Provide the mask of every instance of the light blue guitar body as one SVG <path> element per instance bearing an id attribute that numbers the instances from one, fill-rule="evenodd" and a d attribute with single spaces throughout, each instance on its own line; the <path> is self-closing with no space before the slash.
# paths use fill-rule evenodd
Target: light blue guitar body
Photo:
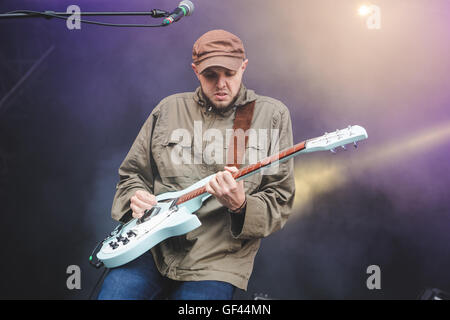
<path id="1" fill-rule="evenodd" d="M 177 206 L 173 203 L 180 197 L 191 191 L 204 186 L 210 180 L 213 174 L 199 181 L 188 188 L 180 191 L 161 194 L 156 197 L 158 204 L 152 208 L 152 211 L 146 219 L 134 219 L 124 225 L 120 225 L 112 232 L 110 236 L 103 241 L 102 246 L 97 254 L 97 258 L 108 268 L 118 267 L 133 260 L 167 238 L 188 233 L 201 225 L 197 216 L 193 214 L 200 208 L 205 200 L 212 195 L 206 193 L 183 203 Z"/>

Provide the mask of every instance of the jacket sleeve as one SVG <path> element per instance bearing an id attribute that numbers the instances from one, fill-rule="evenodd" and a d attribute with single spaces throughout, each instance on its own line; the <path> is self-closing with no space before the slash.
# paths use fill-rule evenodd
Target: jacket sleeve
<path id="1" fill-rule="evenodd" d="M 265 237 L 282 228 L 285 224 L 292 209 L 295 193 L 294 166 L 293 158 L 279 164 L 278 168 L 273 174 L 263 175 L 261 184 L 257 193 L 247 195 L 247 201 L 246 208 L 244 213 L 236 214 L 231 213 L 231 231 L 234 238 L 239 239 L 252 239 Z M 293 145 L 292 126 L 288 108 L 280 113 L 278 124 L 274 126 L 280 132 L 279 147 L 277 150 L 271 150 L 269 154 L 273 154 L 289 148 Z"/>
<path id="2" fill-rule="evenodd" d="M 159 109 L 157 106 L 153 111 L 142 127 L 127 155 L 118 170 L 119 176 L 119 181 L 116 186 L 116 192 L 113 201 L 111 215 L 114 220 L 125 222 L 131 219 L 130 199 L 138 189 L 144 189 L 153 194 L 154 184 L 154 176 L 153 161 L 151 155 L 151 140 L 155 123 L 159 114 Z"/>

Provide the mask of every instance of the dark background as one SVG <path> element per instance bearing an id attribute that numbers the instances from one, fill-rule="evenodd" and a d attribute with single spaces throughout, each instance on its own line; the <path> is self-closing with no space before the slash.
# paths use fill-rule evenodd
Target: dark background
<path id="1" fill-rule="evenodd" d="M 199 36 L 208 30 L 222 28 L 237 34 L 244 42 L 249 60 L 243 83 L 260 94 L 277 98 L 287 105 L 291 113 L 296 143 L 354 123 L 364 126 L 370 137 L 355 151 L 310 154 L 296 158 L 296 204 L 291 217 L 284 229 L 263 240 L 247 293 L 237 290 L 235 298 L 250 299 L 253 293 L 265 293 L 276 299 L 416 299 L 426 287 L 450 291 L 450 234 L 449 163 L 450 131 L 450 2 L 443 0 L 387 0 L 373 1 L 381 10 L 381 30 L 369 30 L 357 10 L 363 1 L 344 0 L 276 1 L 257 0 L 195 1 L 195 13 L 169 27 L 146 29 L 105 27 L 82 24 L 81 30 L 68 30 L 63 20 L 28 19 L 0 20 L 0 191 L 1 235 L 0 299 L 87 299 L 102 271 L 89 267 L 88 258 L 93 248 L 116 224 L 109 215 L 118 175 L 117 170 L 143 123 L 156 104 L 167 95 L 193 90 L 199 85 L 190 67 L 192 45 Z M 17 1 L 7 0 L 0 3 L 0 13 L 18 9 L 65 11 L 70 4 L 78 4 L 82 11 L 141 11 L 157 8 L 169 10 L 177 6 L 178 1 L 98 1 L 76 0 Z M 81 267 L 81 290 L 68 290 L 66 269 L 70 264 Z M 374 264 L 381 268 L 381 290 L 367 290 L 367 267 Z M 154 23 L 159 20 L 142 18 L 113 19 L 117 22 Z"/>

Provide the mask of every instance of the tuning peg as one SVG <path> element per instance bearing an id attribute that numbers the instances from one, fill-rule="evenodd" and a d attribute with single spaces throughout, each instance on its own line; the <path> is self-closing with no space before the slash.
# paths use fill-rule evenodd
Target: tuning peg
<path id="1" fill-rule="evenodd" d="M 353 143 L 355 150 L 357 147 L 357 143 L 355 142 Z"/>
<path id="2" fill-rule="evenodd" d="M 336 150 L 333 148 L 329 150 L 333 153 L 336 153 Z"/>

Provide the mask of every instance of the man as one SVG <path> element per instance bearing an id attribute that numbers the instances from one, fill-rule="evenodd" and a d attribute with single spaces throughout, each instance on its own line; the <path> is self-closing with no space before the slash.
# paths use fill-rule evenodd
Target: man
<path id="1" fill-rule="evenodd" d="M 248 165 L 250 151 L 254 150 L 266 156 L 292 146 L 292 128 L 288 109 L 280 102 L 274 99 L 257 95 L 242 84 L 242 78 L 248 64 L 243 44 L 238 37 L 224 30 L 212 30 L 201 36 L 194 44 L 192 68 L 200 83 L 200 87 L 194 92 L 177 94 L 165 98 L 156 106 L 143 126 L 129 152 L 119 169 L 120 178 L 112 208 L 112 217 L 123 222 L 143 215 L 145 211 L 156 204 L 155 195 L 171 191 L 182 190 L 205 177 L 217 173 L 206 185 L 206 191 L 212 195 L 196 213 L 202 223 L 200 227 L 184 235 L 169 238 L 138 258 L 121 267 L 111 269 L 104 282 L 98 299 L 232 299 L 235 287 L 246 290 L 261 239 L 278 230 L 285 224 L 292 207 L 295 190 L 292 159 L 283 163 L 271 174 L 256 174 L 237 183 L 231 174 L 237 170 L 234 166 L 224 166 L 225 161 L 206 161 L 207 155 L 203 152 L 212 145 L 214 150 L 228 154 L 230 147 L 225 139 L 216 138 L 213 142 L 203 138 L 203 131 L 214 130 L 226 136 L 226 130 L 233 128 L 235 117 L 253 103 L 251 129 L 264 133 L 277 132 L 279 145 L 270 142 L 262 147 L 249 139 L 242 162 Z M 181 163 L 173 157 L 181 151 L 187 151 L 188 161 Z M 173 133 L 181 129 L 188 134 L 181 139 Z"/>

